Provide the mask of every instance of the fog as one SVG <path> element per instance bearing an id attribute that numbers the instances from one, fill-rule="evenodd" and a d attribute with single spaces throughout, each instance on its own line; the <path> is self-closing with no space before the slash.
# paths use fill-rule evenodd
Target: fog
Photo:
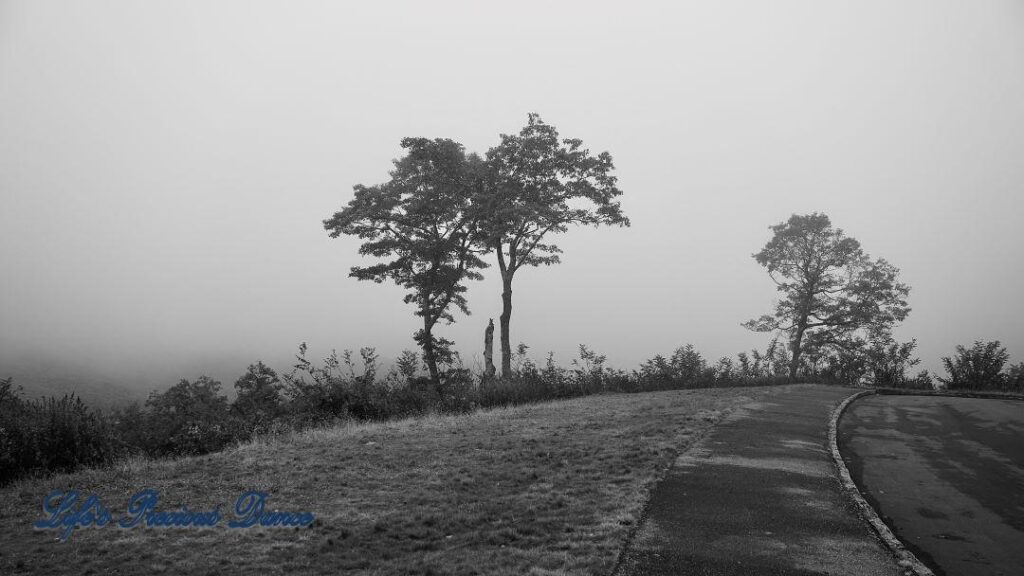
<path id="1" fill-rule="evenodd" d="M 769 311 L 777 292 L 753 257 L 769 238 L 768 228 L 795 213 L 824 212 L 869 252 L 900 267 L 913 310 L 896 336 L 917 339 L 923 368 L 941 372 L 940 357 L 977 339 L 1002 340 L 1014 362 L 1024 361 L 1024 278 L 1019 251 L 1024 244 L 1024 5 L 1015 1 L 929 2 L 514 3 L 424 2 L 335 3 L 327 2 L 0 2 L 0 371 L 30 357 L 99 370 L 114 380 L 152 388 L 206 372 L 229 383 L 258 358 L 284 370 L 301 341 L 309 344 L 311 357 L 370 345 L 389 358 L 415 346 L 410 335 L 421 325 L 397 286 L 361 283 L 347 276 L 349 267 L 368 263 L 357 254 L 358 238 L 329 239 L 321 222 L 349 201 L 353 185 L 384 182 L 404 136 L 448 137 L 481 154 L 537 112 L 563 134 L 613 156 L 630 228 L 577 229 L 554 239 L 564 253 L 561 266 L 524 270 L 516 276 L 512 341 L 527 343 L 535 360 L 552 351 L 566 365 L 583 342 L 623 369 L 690 342 L 710 359 L 765 346 L 769 336 L 744 330 L 740 323 Z M 454 341 L 470 368 L 481 364 L 483 329 L 500 311 L 500 280 L 494 267 L 468 293 L 472 315 L 436 332 Z"/>

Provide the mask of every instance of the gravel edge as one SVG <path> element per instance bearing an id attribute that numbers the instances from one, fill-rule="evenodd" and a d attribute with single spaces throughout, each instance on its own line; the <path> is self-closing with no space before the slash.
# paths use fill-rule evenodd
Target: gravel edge
<path id="1" fill-rule="evenodd" d="M 833 460 L 838 470 L 843 487 L 856 505 L 862 517 L 870 524 L 881 539 L 897 558 L 899 566 L 904 569 L 907 574 L 912 574 L 916 576 L 935 576 L 934 572 L 921 562 L 893 533 L 863 496 L 853 480 L 838 449 L 837 436 L 839 419 L 846 408 L 854 401 L 865 396 L 876 394 L 873 389 L 856 393 L 848 397 L 837 407 L 833 411 L 830 418 L 828 431 L 829 441 L 829 448 Z"/>

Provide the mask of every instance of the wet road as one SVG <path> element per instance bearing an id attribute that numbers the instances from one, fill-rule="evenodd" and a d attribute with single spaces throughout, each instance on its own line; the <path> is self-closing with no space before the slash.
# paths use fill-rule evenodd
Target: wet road
<path id="1" fill-rule="evenodd" d="M 624 553 L 616 576 L 740 575 L 805 576 L 819 575 L 880 576 L 901 574 L 894 559 L 856 513 L 837 478 L 835 466 L 826 448 L 829 414 L 853 389 L 821 386 L 798 386 L 745 406 L 721 421 L 703 441 L 681 456 L 663 480 L 653 489 L 643 522 Z"/>
<path id="2" fill-rule="evenodd" d="M 989 575 L 1024 576 L 1024 401 L 920 396 L 871 396 L 852 403 L 840 421 L 839 446 L 854 479 L 870 503 L 901 540 L 938 574 L 973 576 Z"/>

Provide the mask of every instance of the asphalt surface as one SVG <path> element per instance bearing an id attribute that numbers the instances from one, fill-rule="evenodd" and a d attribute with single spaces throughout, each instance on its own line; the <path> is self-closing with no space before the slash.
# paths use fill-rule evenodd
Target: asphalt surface
<path id="1" fill-rule="evenodd" d="M 973 576 L 1024 576 L 1024 401 L 920 396 L 872 396 L 853 402 L 840 420 L 839 445 L 850 472 L 862 493 L 902 542 L 938 574 Z"/>
<path id="2" fill-rule="evenodd" d="M 698 446 L 681 456 L 652 493 L 645 517 L 623 555 L 616 575 L 815 575 L 819 574 L 880 575 L 900 573 L 894 559 L 857 513 L 843 490 L 826 447 L 829 412 L 854 391 L 845 387 L 803 386 L 770 397 L 768 401 L 748 405 L 726 418 Z"/>

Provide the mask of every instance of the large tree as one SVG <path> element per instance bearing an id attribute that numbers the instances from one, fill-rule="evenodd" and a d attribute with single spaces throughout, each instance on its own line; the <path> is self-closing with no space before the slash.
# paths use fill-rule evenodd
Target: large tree
<path id="1" fill-rule="evenodd" d="M 478 156 L 465 154 L 462 145 L 447 139 L 404 138 L 401 144 L 407 151 L 406 156 L 396 161 L 389 182 L 373 186 L 355 185 L 355 195 L 345 208 L 323 222 L 333 239 L 344 233 L 367 240 L 359 249 L 360 254 L 385 259 L 375 265 L 351 268 L 350 276 L 379 283 L 389 279 L 409 290 L 403 301 L 416 305 L 416 314 L 422 318 L 423 327 L 413 336 L 422 349 L 433 384 L 440 384 L 438 362 L 446 357 L 452 342 L 434 336 L 433 329 L 439 321 L 453 322 L 452 305 L 469 314 L 465 297 L 466 281 L 483 278 L 477 270 L 487 266 L 478 255 L 478 212 L 472 202 L 483 182 L 483 162 Z"/>
<path id="2" fill-rule="evenodd" d="M 753 255 L 758 263 L 765 267 L 782 295 L 773 312 L 743 324 L 750 329 L 763 332 L 782 331 L 789 335 L 791 355 L 789 373 L 791 379 L 795 379 L 800 366 L 801 354 L 810 348 L 820 352 L 830 348 L 840 351 L 851 348 L 866 335 L 883 333 L 906 318 L 910 310 L 906 301 L 910 287 L 898 281 L 898 269 L 882 259 L 873 260 L 865 253 L 856 239 L 846 236 L 842 229 L 833 228 L 827 215 L 814 213 L 807 215 L 794 215 L 787 221 L 771 227 L 773 236 L 760 252 Z"/>
<path id="3" fill-rule="evenodd" d="M 510 322 L 512 313 L 512 287 L 515 274 L 524 266 L 552 265 L 559 262 L 559 247 L 543 242 L 547 236 L 567 231 L 570 225 L 630 225 L 616 198 L 622 194 L 617 187 L 612 158 L 607 151 L 593 156 L 578 139 L 560 139 L 556 128 L 544 123 L 537 114 L 529 114 L 527 125 L 516 135 L 502 135 L 500 144 L 487 152 L 488 181 L 481 204 L 486 207 L 486 245 L 495 252 L 502 281 L 502 312 L 500 318 L 500 340 L 502 355 L 502 377 L 511 376 Z"/>

